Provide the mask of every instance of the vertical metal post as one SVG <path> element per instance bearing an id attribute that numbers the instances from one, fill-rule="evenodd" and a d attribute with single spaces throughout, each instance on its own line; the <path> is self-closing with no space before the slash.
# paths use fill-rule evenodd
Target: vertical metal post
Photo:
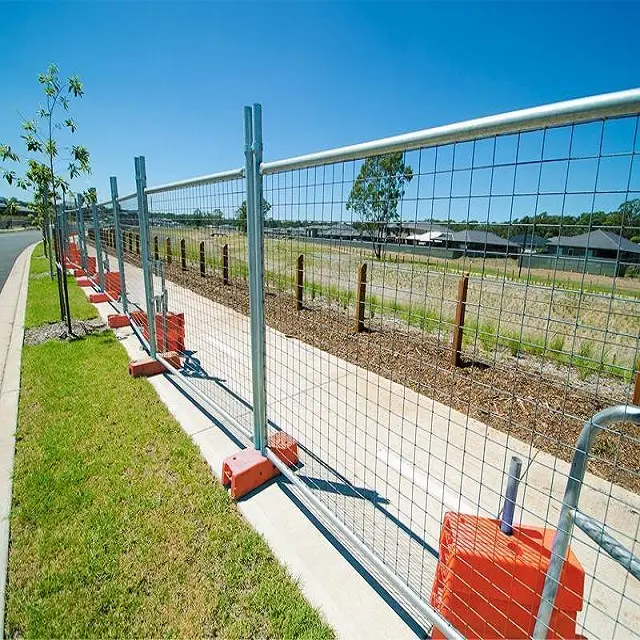
<path id="1" fill-rule="evenodd" d="M 113 213 L 114 217 L 114 235 L 120 280 L 120 300 L 122 305 L 123 313 L 128 315 L 128 304 L 126 288 L 122 240 L 122 236 L 120 229 L 119 211 L 117 178 L 111 175 L 110 180 Z"/>
<path id="2" fill-rule="evenodd" d="M 97 207 L 94 201 L 91 206 L 92 208 L 92 214 L 95 237 L 96 261 L 99 279 L 100 288 L 104 293 L 105 289 L 103 256 L 102 251 L 102 242 Z"/>
<path id="3" fill-rule="evenodd" d="M 83 197 L 79 192 L 76 196 L 76 222 L 81 259 L 81 267 L 88 276 L 88 266 L 86 242 L 84 219 L 83 210 L 82 211 Z"/>
<path id="4" fill-rule="evenodd" d="M 253 415 L 254 447 L 264 453 L 267 445 L 266 375 L 264 297 L 264 269 L 262 183 L 260 172 L 262 157 L 262 128 L 261 105 L 254 103 L 253 114 L 251 107 L 244 107 L 245 157 L 247 223 L 249 258 L 249 289 L 252 367 Z"/>
<path id="5" fill-rule="evenodd" d="M 147 319 L 149 338 L 150 355 L 154 358 L 156 357 L 156 341 L 153 287 L 152 266 L 149 251 L 148 219 L 147 198 L 145 193 L 146 183 L 146 173 L 145 160 L 144 156 L 135 157 L 136 185 L 140 233 L 140 238 L 141 262 L 144 279 Z"/>

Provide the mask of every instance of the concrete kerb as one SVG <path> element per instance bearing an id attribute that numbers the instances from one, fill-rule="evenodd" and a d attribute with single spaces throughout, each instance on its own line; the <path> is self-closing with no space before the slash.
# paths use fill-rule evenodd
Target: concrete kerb
<path id="1" fill-rule="evenodd" d="M 321 611 L 340 638 L 361 639 L 381 638 L 408 639 L 417 637 L 417 627 L 380 595 L 378 586 L 371 583 L 334 545 L 299 507 L 292 498 L 286 484 L 275 480 L 262 489 L 249 495 L 237 503 L 240 512 L 265 539 L 276 556 L 287 568 L 311 604 Z M 218 480 L 224 458 L 238 452 L 238 441 L 218 426 L 165 374 L 148 379 L 168 409 L 199 449 L 214 475 Z M 114 330 L 131 361 L 147 356 L 146 352 L 130 326 Z M 104 321 L 114 310 L 113 305 L 105 303 L 95 305 Z"/>
<path id="2" fill-rule="evenodd" d="M 17 427 L 21 361 L 30 260 L 36 242 L 25 249 L 16 260 L 0 295 L 0 415 L 2 419 L 0 423 L 0 609 L 0 636 L 4 637 L 5 602 L 8 560 L 13 467 L 15 448 L 15 435 Z"/>

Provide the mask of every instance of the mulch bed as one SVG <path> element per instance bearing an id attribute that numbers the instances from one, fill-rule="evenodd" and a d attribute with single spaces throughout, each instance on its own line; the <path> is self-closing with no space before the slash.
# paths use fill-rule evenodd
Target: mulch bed
<path id="1" fill-rule="evenodd" d="M 322 301 L 310 301 L 304 310 L 297 312 L 293 295 L 268 291 L 265 300 L 266 323 L 274 329 L 414 390 L 566 461 L 570 461 L 584 421 L 603 408 L 628 401 L 617 384 L 607 385 L 606 378 L 601 378 L 600 384 L 582 387 L 569 383 L 568 368 L 559 368 L 553 373 L 542 371 L 538 360 L 498 359 L 492 361 L 469 353 L 463 367 L 455 368 L 451 365 L 451 352 L 448 339 L 377 318 L 372 330 L 355 334 L 351 309 L 345 310 Z M 635 492 L 640 492 L 640 427 L 629 423 L 620 426 L 620 431 L 601 433 L 595 441 L 589 464 L 590 472 Z M 175 264 L 166 266 L 167 279 L 245 315 L 249 313 L 248 288 L 245 280 L 235 279 L 226 287 L 218 275 L 200 276 L 197 265 L 192 265 L 184 272 Z"/>

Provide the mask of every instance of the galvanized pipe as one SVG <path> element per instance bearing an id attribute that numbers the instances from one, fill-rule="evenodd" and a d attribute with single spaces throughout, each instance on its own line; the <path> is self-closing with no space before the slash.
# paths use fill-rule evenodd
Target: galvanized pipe
<path id="1" fill-rule="evenodd" d="M 457 142 L 463 142 L 493 136 L 524 132 L 542 128 L 581 123 L 602 118 L 609 118 L 635 114 L 640 111 L 640 88 L 560 102 L 466 121 L 367 142 L 281 160 L 263 163 L 260 168 L 263 175 L 364 158 L 388 153 L 405 151 Z"/>
<path id="2" fill-rule="evenodd" d="M 151 271 L 151 261 L 149 253 L 148 220 L 147 198 L 145 193 L 146 183 L 146 171 L 144 155 L 134 159 L 136 178 L 138 211 L 141 247 L 141 263 L 144 281 L 147 324 L 149 335 L 149 352 L 154 359 L 157 355 L 153 293 L 153 277 Z"/>
<path id="3" fill-rule="evenodd" d="M 92 203 L 91 207 L 95 238 L 96 261 L 98 272 L 100 289 L 104 292 L 105 291 L 104 268 L 101 237 L 99 220 L 96 203 Z"/>
<path id="4" fill-rule="evenodd" d="M 640 560 L 630 551 L 608 533 L 604 525 L 593 518 L 575 509 L 571 514 L 575 524 L 579 528 L 598 545 L 605 550 L 608 555 L 617 562 L 637 579 L 640 580 Z"/>
<path id="5" fill-rule="evenodd" d="M 244 108 L 245 151 L 246 165 L 246 204 L 249 260 L 249 289 L 252 373 L 254 447 L 264 453 L 267 441 L 266 378 L 264 297 L 264 266 L 262 194 L 262 183 L 259 171 L 262 155 L 261 108 L 260 104 L 254 104 L 253 111 L 250 106 Z"/>
<path id="6" fill-rule="evenodd" d="M 551 557 L 545 580 L 533 635 L 535 640 L 544 640 L 547 636 L 559 585 L 560 576 L 569 547 L 572 534 L 574 521 L 572 515 L 577 509 L 590 450 L 596 435 L 606 426 L 625 421 L 631 421 L 640 425 L 640 407 L 628 405 L 618 405 L 604 410 L 596 414 L 585 423 L 578 440 L 572 461 L 557 528 L 552 545 Z"/>
<path id="7" fill-rule="evenodd" d="M 161 192 L 165 192 L 182 188 L 217 183 L 235 179 L 241 179 L 245 174 L 245 167 L 235 169 L 208 175 L 201 176 L 147 188 L 145 192 L 147 195 Z"/>

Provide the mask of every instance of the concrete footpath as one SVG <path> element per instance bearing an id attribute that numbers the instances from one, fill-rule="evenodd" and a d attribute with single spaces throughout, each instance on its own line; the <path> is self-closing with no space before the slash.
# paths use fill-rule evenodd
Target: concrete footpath
<path id="1" fill-rule="evenodd" d="M 4 619 L 9 539 L 9 519 L 11 504 L 13 466 L 15 447 L 15 435 L 17 426 L 20 383 L 21 357 L 30 260 L 35 243 L 22 252 L 17 258 L 0 294 L 0 609 L 0 637 L 4 637 Z"/>

